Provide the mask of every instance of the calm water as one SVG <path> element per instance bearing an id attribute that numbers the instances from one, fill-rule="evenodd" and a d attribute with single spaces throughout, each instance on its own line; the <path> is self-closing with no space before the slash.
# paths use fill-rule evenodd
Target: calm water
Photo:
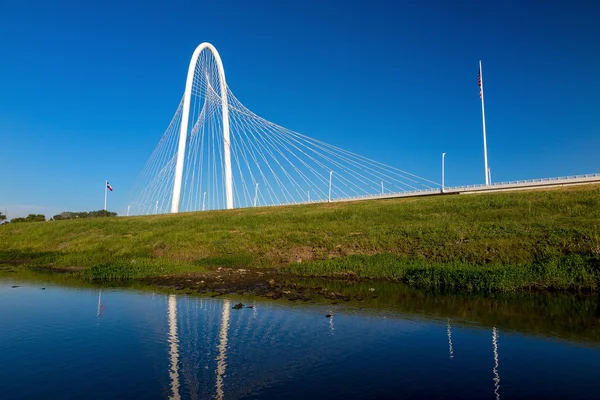
<path id="1" fill-rule="evenodd" d="M 488 399 L 531 398 L 597 398 L 600 387 L 600 356 L 597 297 L 487 298 L 429 295 L 399 286 L 377 287 L 375 292 L 367 292 L 370 301 L 306 303 L 244 299 L 205 298 L 163 294 L 127 289 L 72 288 L 5 279 L 0 279 L 0 396 L 4 399 L 32 398 L 83 399 L 145 398 L 226 399 L 306 399 L 467 398 Z M 231 309 L 239 301 L 254 308 Z"/>

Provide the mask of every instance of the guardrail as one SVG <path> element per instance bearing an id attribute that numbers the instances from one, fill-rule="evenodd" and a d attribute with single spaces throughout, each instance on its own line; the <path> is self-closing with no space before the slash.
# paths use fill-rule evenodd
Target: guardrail
<path id="1" fill-rule="evenodd" d="M 515 184 L 527 187 L 527 184 L 534 184 L 560 182 L 569 183 L 570 180 L 575 182 L 589 178 L 600 181 L 600 173 L 593 174 L 586 174 L 561 177 L 543 178 L 493 183 L 489 185 L 481 184 L 445 187 L 443 193 L 451 194 L 462 193 L 467 193 L 473 190 L 482 189 L 482 191 L 489 190 L 491 191 L 506 188 L 514 188 Z M 400 192 L 394 192 L 379 194 L 370 194 L 358 196 L 339 198 L 332 198 L 330 202 L 339 202 L 382 199 L 431 195 L 442 194 L 441 185 L 440 188 L 434 188 L 417 190 Z M 328 203 L 328 199 L 312 199 L 314 200 L 295 203 L 284 203 L 278 205 L 282 206 L 303 204 Z M 541 185 L 532 185 L 536 187 Z"/>
<path id="2" fill-rule="evenodd" d="M 488 186 L 484 184 L 468 185 L 449 187 L 444 188 L 448 190 L 464 189 L 486 187 L 493 187 L 511 185 L 544 182 L 548 182 L 564 180 L 571 180 L 589 178 L 600 178 L 600 173 L 593 174 L 588 174 L 568 176 L 562 177 L 542 178 L 526 180 L 521 180 L 504 182 L 500 182 L 494 183 Z"/>
<path id="3" fill-rule="evenodd" d="M 530 184 L 534 186 L 541 186 L 536 184 L 541 184 L 546 183 L 551 184 L 555 182 L 572 183 L 590 178 L 600 181 L 600 173 L 586 174 L 560 177 L 544 178 L 493 183 L 489 185 L 481 184 L 445 187 L 443 193 L 456 193 L 467 192 L 478 189 L 487 190 L 496 190 L 504 188 L 512 188 L 516 185 L 523 186 Z M 442 193 L 441 186 L 436 188 L 399 192 L 395 192 L 380 194 L 366 195 L 332 199 L 331 202 L 356 201 L 370 199 L 379 199 L 405 197 L 440 194 Z M 327 200 L 312 200 L 314 201 L 302 203 L 302 204 L 327 202 Z"/>

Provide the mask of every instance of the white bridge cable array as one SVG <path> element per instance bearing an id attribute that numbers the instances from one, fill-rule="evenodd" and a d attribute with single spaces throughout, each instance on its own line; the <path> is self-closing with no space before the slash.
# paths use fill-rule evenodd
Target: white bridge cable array
<path id="1" fill-rule="evenodd" d="M 279 126 L 251 112 L 226 87 L 233 187 L 233 203 L 236 208 L 319 202 L 366 196 L 385 195 L 440 188 L 438 183 L 353 153 Z M 203 49 L 195 66 L 190 100 L 189 121 L 190 128 L 187 132 L 179 210 L 184 211 L 227 209 L 225 176 L 224 127 L 220 77 L 217 63 L 210 49 Z M 136 181 L 131 198 L 131 215 L 149 214 L 170 212 L 172 199 L 184 102 L 183 98 L 169 125 Z"/>

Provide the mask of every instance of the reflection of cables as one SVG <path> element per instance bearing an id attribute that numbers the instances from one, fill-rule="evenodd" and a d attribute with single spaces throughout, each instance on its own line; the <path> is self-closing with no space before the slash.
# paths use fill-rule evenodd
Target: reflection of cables
<path id="1" fill-rule="evenodd" d="M 495 365 L 493 370 L 494 376 L 494 384 L 495 388 L 494 392 L 496 396 L 496 399 L 499 400 L 500 396 L 499 395 L 500 380 L 498 372 L 498 335 L 496 327 L 493 327 L 493 349 Z"/>
<path id="2" fill-rule="evenodd" d="M 449 347 L 449 356 L 451 360 L 454 356 L 453 353 L 452 336 L 450 320 L 450 318 L 448 318 L 447 321 L 447 332 Z"/>

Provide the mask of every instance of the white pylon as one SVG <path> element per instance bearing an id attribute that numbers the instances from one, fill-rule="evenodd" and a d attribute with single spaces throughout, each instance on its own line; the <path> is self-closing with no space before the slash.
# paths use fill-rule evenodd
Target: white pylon
<path id="1" fill-rule="evenodd" d="M 172 201 L 171 212 L 175 213 L 179 212 L 179 208 L 184 165 L 191 99 L 195 71 L 199 56 L 203 50 L 208 49 L 212 54 L 216 62 L 219 75 L 222 105 L 223 134 L 224 146 L 224 171 L 226 199 L 226 209 L 233 209 L 233 182 L 231 166 L 229 116 L 227 88 L 224 70 L 221 58 L 215 47 L 211 43 L 204 42 L 195 49 L 190 62 L 187 77 L 183 103 L 182 116 L 174 183 Z"/>

